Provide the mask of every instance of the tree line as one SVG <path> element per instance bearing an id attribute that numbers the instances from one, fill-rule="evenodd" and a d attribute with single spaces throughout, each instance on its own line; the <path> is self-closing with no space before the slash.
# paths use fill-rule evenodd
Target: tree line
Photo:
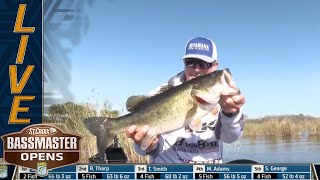
<path id="1" fill-rule="evenodd" d="M 105 103 L 101 109 L 99 110 L 99 114 L 97 111 L 92 105 L 88 104 L 78 104 L 71 102 L 66 102 L 64 103 L 51 105 L 48 109 L 48 115 L 43 118 L 43 122 L 48 123 L 61 123 L 65 121 L 69 118 L 76 120 L 82 120 L 89 117 L 99 116 L 102 117 L 118 117 L 120 113 L 118 110 L 112 110 L 112 109 L 109 103 Z"/>

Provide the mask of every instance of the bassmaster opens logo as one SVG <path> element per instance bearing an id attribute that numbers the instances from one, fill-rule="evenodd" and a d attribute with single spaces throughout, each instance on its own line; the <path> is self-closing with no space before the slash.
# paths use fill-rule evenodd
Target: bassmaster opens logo
<path id="1" fill-rule="evenodd" d="M 5 162 L 6 161 L 9 163 L 17 165 L 31 168 L 36 170 L 39 169 L 39 162 L 46 165 L 46 172 L 42 171 L 37 174 L 42 176 L 47 175 L 47 170 L 75 163 L 79 160 L 80 156 L 80 143 L 81 137 L 73 134 L 64 133 L 58 128 L 50 125 L 40 124 L 25 127 L 21 132 L 13 133 L 2 136 L 4 142 L 3 149 Z"/>

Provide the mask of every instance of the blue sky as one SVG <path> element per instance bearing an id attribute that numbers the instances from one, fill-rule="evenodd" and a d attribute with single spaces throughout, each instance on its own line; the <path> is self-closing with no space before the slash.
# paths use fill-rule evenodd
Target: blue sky
<path id="1" fill-rule="evenodd" d="M 74 96 L 74 102 L 87 102 L 100 104 L 107 100 L 117 109 L 123 109 L 127 98 L 132 95 L 145 94 L 159 85 L 166 82 L 169 78 L 184 68 L 181 58 L 183 55 L 186 42 L 192 37 L 199 36 L 210 38 L 216 43 L 220 62 L 219 69 L 229 68 L 233 74 L 236 83 L 246 98 L 243 112 L 251 117 L 259 117 L 267 115 L 298 114 L 302 113 L 307 115 L 320 116 L 319 95 L 320 83 L 320 22 L 320 1 L 314 0 L 248 0 L 234 1 L 202 0 L 198 1 L 192 0 L 181 0 L 171 1 L 167 0 L 149 1 L 145 0 L 133 1 L 114 0 L 110 1 L 96 0 L 92 7 L 88 7 L 85 12 L 89 17 L 90 25 L 87 33 L 81 38 L 81 43 L 73 48 L 70 56 L 72 63 L 70 89 Z"/>

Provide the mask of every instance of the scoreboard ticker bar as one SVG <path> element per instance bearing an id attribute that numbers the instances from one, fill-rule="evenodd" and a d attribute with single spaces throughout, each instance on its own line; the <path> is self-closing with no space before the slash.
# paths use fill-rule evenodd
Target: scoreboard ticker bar
<path id="1" fill-rule="evenodd" d="M 227 165 L 223 164 L 219 165 L 203 165 L 181 164 L 138 164 L 123 164 L 119 165 L 111 164 L 113 165 L 105 164 L 79 164 L 77 165 L 72 165 L 50 170 L 48 175 L 43 177 L 36 176 L 36 171 L 29 168 L 21 167 L 16 168 L 18 169 L 16 177 L 22 179 L 315 179 L 316 175 L 313 174 L 313 172 L 319 173 L 319 165 L 303 164 L 285 164 L 245 165 Z"/>

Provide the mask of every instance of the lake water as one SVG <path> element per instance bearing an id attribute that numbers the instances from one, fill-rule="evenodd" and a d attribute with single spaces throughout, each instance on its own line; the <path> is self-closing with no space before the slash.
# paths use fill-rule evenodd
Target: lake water
<path id="1" fill-rule="evenodd" d="M 224 144 L 224 152 L 223 156 L 224 158 L 224 162 L 226 162 L 237 159 L 248 159 L 256 161 L 260 163 L 320 163 L 320 136 L 306 136 L 302 137 L 274 137 L 252 138 L 242 138 L 237 142 L 230 144 Z"/>

